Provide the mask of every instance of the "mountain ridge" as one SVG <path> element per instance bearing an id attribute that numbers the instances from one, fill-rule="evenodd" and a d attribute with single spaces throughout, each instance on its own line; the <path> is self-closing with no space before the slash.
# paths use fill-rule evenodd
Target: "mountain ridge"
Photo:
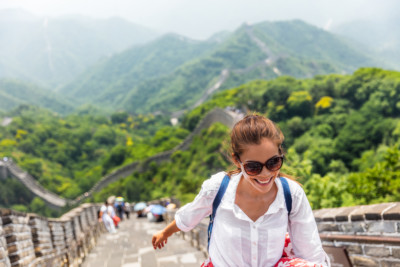
<path id="1" fill-rule="evenodd" d="M 224 70 L 230 70 L 230 75 L 220 88 L 224 89 L 236 86 L 255 79 L 269 79 L 284 75 L 290 75 L 298 78 L 311 77 L 318 74 L 337 73 L 349 73 L 359 67 L 375 65 L 377 61 L 359 51 L 341 38 L 330 33 L 299 20 L 277 22 L 262 22 L 254 25 L 244 24 L 235 31 L 226 36 L 204 55 L 194 58 L 178 66 L 168 74 L 157 76 L 149 76 L 145 79 L 138 79 L 133 83 L 132 77 L 126 77 L 126 72 L 116 73 L 103 69 L 103 77 L 96 81 L 84 80 L 85 84 L 78 79 L 73 83 L 80 84 L 83 92 L 92 82 L 101 82 L 106 80 L 105 74 L 109 73 L 117 74 L 116 79 L 112 84 L 107 84 L 108 90 L 101 92 L 106 96 L 90 103 L 108 106 L 113 102 L 114 109 L 123 109 L 134 113 L 159 112 L 171 112 L 190 107 L 200 99 Z M 113 100 L 112 89 L 122 85 L 131 79 L 130 85 L 124 88 L 124 93 Z M 136 51 L 139 47 L 134 47 L 124 52 L 126 56 Z M 128 62 L 127 68 L 134 68 L 134 62 Z M 116 56 L 107 60 L 110 61 L 115 60 Z M 163 51 L 164 54 L 171 51 Z"/>

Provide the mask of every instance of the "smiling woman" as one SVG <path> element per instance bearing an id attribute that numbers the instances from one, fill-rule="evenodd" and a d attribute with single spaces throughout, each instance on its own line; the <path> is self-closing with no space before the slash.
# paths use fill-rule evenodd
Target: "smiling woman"
<path id="1" fill-rule="evenodd" d="M 209 231 L 211 236 L 209 240 L 209 258 L 203 265 L 204 267 L 217 266 L 330 266 L 329 259 L 323 249 L 311 208 L 303 190 L 297 182 L 285 178 L 280 171 L 283 161 L 283 154 L 282 145 L 284 136 L 277 126 L 270 120 L 258 115 L 247 115 L 233 127 L 231 134 L 231 145 L 232 159 L 237 169 L 228 173 L 224 172 L 217 173 L 203 183 L 201 190 L 194 201 L 182 207 L 175 215 L 175 220 L 164 229 L 154 235 L 152 241 L 154 248 L 162 248 L 166 243 L 169 236 L 178 231 L 188 231 L 192 229 L 205 217 L 212 214 Z M 287 252 L 290 243 L 294 253 Z M 289 231 L 290 238 L 286 235 Z"/>

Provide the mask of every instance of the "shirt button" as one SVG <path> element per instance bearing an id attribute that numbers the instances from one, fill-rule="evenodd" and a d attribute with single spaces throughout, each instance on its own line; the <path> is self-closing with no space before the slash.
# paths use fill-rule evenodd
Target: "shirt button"
<path id="1" fill-rule="evenodd" d="M 253 245 L 256 246 L 258 244 L 255 242 L 253 242 Z"/>
<path id="2" fill-rule="evenodd" d="M 253 225 L 253 229 L 256 229 L 256 227 L 257 226 Z"/>

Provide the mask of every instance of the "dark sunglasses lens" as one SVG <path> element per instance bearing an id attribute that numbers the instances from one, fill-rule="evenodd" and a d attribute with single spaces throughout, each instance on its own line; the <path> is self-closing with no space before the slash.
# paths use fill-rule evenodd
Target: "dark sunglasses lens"
<path id="1" fill-rule="evenodd" d="M 261 163 L 257 162 L 250 162 L 243 165 L 245 170 L 248 175 L 259 175 L 257 174 L 261 173 L 263 166 Z"/>
<path id="2" fill-rule="evenodd" d="M 269 159 L 266 163 L 266 167 L 271 171 L 275 171 L 280 169 L 282 165 L 283 161 L 283 158 L 281 157 L 276 157 Z"/>

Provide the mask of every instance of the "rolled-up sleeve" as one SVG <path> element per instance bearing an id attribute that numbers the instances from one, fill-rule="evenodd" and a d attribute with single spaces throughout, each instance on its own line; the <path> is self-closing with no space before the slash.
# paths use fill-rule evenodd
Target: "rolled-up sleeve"
<path id="1" fill-rule="evenodd" d="M 296 256 L 312 262 L 326 266 L 330 266 L 329 258 L 323 249 L 322 246 L 314 216 L 313 215 L 311 207 L 303 190 L 297 183 L 294 187 L 295 189 L 292 195 L 294 205 L 289 218 L 289 232 L 293 247 L 293 250 Z"/>
<path id="2" fill-rule="evenodd" d="M 185 205 L 178 210 L 175 215 L 175 219 L 177 227 L 182 231 L 186 232 L 192 229 L 204 218 L 212 213 L 212 205 L 219 188 L 221 184 L 222 180 L 225 175 L 224 171 L 214 175 L 209 179 L 203 182 L 202 187 L 199 193 L 192 202 Z"/>

